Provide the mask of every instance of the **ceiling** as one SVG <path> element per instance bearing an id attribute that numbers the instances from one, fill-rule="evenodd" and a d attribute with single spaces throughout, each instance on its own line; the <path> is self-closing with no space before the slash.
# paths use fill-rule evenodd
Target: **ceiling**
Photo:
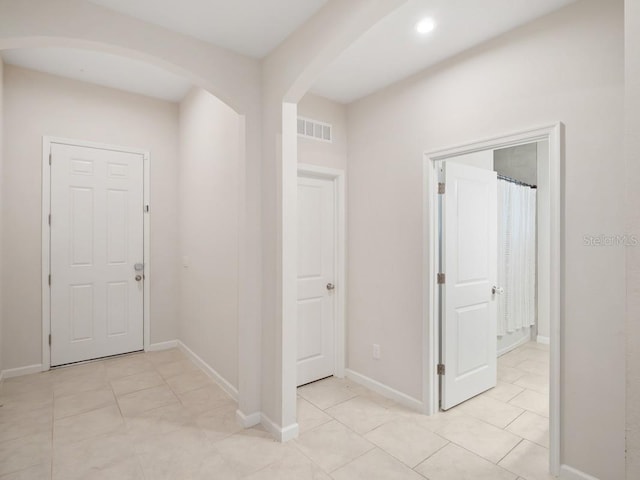
<path id="1" fill-rule="evenodd" d="M 538 17 L 577 0 L 408 0 L 405 4 L 375 25 L 338 57 L 323 73 L 312 88 L 313 93 L 347 104 Z M 89 0 L 95 3 L 161 26 L 258 58 L 267 54 L 325 4 L 327 0 L 176 0 Z M 191 86 L 190 82 L 169 72 L 145 63 L 106 53 L 63 48 L 5 50 L 2 55 L 6 63 L 171 101 L 180 101 Z M 426 17 L 432 17 L 438 26 L 432 32 L 421 36 L 415 30 L 416 23 Z"/>
<path id="2" fill-rule="evenodd" d="M 264 57 L 321 8 L 328 0 L 142 0 L 89 0 L 90 2 L 165 28 L 256 58 Z"/>
<path id="3" fill-rule="evenodd" d="M 374 26 L 345 51 L 324 71 L 312 89 L 313 93 L 344 103 L 349 103 L 490 39 L 552 11 L 574 2 L 575 0 L 410 0 L 405 4 Z M 415 29 L 416 24 L 425 17 L 434 18 L 437 28 L 425 35 L 418 34 Z"/>
<path id="4" fill-rule="evenodd" d="M 99 52 L 65 48 L 27 48 L 2 51 L 2 57 L 6 63 L 65 77 L 175 102 L 180 101 L 191 88 L 192 83 L 181 77 L 146 63 L 133 60 L 123 57 Z"/>

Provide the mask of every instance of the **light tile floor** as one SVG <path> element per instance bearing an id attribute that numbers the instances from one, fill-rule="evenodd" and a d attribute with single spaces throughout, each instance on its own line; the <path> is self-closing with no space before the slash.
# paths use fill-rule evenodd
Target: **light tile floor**
<path id="1" fill-rule="evenodd" d="M 223 479 L 272 480 L 428 479 L 433 480 L 535 480 L 552 478 L 546 473 L 548 458 L 548 348 L 531 342 L 499 359 L 499 386 L 449 411 L 428 417 L 412 412 L 349 381 L 331 378 L 298 389 L 299 439 L 285 444 L 276 443 L 261 427 L 241 431 L 235 420 L 236 403 L 178 350 L 136 354 L 5 380 L 0 387 L 0 480 L 132 479 L 159 480 Z"/>

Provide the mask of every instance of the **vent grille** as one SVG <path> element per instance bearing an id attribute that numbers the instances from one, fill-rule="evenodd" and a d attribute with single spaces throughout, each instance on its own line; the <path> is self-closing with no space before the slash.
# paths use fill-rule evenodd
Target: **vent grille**
<path id="1" fill-rule="evenodd" d="M 297 130 L 298 136 L 324 142 L 332 143 L 332 125 L 322 122 L 302 117 L 298 117 L 297 122 Z"/>

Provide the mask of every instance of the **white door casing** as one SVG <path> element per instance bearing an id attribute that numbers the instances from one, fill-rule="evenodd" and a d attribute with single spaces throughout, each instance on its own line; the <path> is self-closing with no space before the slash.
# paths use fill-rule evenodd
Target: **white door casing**
<path id="1" fill-rule="evenodd" d="M 446 410 L 495 386 L 497 377 L 496 339 L 497 306 L 492 288 L 495 284 L 497 275 L 497 187 L 496 172 L 449 161 L 445 163 L 445 190 L 442 209 L 443 221 L 443 270 L 445 274 L 445 282 L 443 286 L 442 325 L 442 341 L 441 360 L 446 370 L 442 378 L 441 407 Z"/>
<path id="2" fill-rule="evenodd" d="M 297 386 L 335 374 L 336 368 L 336 288 L 341 286 L 336 284 L 336 194 L 334 181 L 330 179 L 298 176 L 298 273 L 297 288 L 298 292 L 297 357 Z"/>
<path id="3" fill-rule="evenodd" d="M 51 143 L 51 199 L 50 260 L 51 282 L 50 292 L 51 366 L 140 350 L 144 347 L 144 279 L 136 280 L 136 275 L 144 276 L 144 272 L 134 270 L 135 264 L 144 264 L 144 158 L 142 154 L 75 145 Z"/>

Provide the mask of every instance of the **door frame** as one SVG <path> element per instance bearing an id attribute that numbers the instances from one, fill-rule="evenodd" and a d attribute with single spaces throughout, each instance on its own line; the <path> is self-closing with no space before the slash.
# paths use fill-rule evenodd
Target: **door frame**
<path id="1" fill-rule="evenodd" d="M 42 266 L 41 270 L 42 300 L 42 372 L 51 369 L 51 348 L 49 344 L 49 335 L 51 331 L 51 293 L 48 281 L 50 272 L 50 260 L 51 256 L 49 216 L 51 204 L 51 175 L 49 157 L 52 144 L 59 144 L 137 154 L 142 156 L 143 164 L 143 203 L 145 210 L 143 217 L 143 259 L 145 267 L 145 277 L 143 289 L 143 349 L 147 350 L 150 344 L 150 280 L 151 276 L 150 259 L 150 217 L 148 209 L 150 195 L 150 154 L 148 150 L 141 149 L 51 136 L 43 136 L 42 145 L 42 215 L 41 220 L 42 244 Z"/>
<path id="2" fill-rule="evenodd" d="M 342 379 L 345 375 L 346 349 L 346 297 L 347 293 L 346 276 L 346 221 L 345 174 L 344 170 L 299 163 L 297 169 L 297 178 L 302 177 L 329 180 L 333 182 L 335 198 L 335 248 L 336 255 L 334 268 L 336 273 L 335 283 L 336 287 L 335 292 L 334 318 L 335 332 L 335 359 L 334 376 Z"/>
<path id="3" fill-rule="evenodd" d="M 423 191 L 423 289 L 423 405 L 425 414 L 432 415 L 438 411 L 439 389 L 439 378 L 436 371 L 440 353 L 439 338 L 440 334 L 438 322 L 440 307 L 439 291 L 436 282 L 439 249 L 437 187 L 438 180 L 437 163 L 460 155 L 490 149 L 496 149 L 547 140 L 549 144 L 549 186 L 550 208 L 549 222 L 550 242 L 550 280 L 549 284 L 550 294 L 550 382 L 550 472 L 557 477 L 560 469 L 560 442 L 561 434 L 560 409 L 561 401 L 560 378 L 561 364 L 562 300 L 564 296 L 564 276 L 562 242 L 563 236 L 562 179 L 563 163 L 564 126 L 560 121 L 548 125 L 425 153 L 423 161 L 424 172 Z"/>

